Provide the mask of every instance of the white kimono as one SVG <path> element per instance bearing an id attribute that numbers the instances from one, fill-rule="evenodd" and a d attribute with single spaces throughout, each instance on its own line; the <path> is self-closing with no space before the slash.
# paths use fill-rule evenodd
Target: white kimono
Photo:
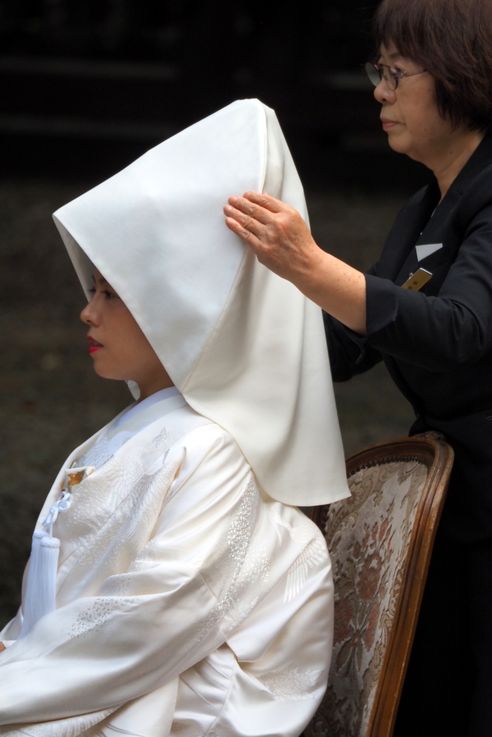
<path id="1" fill-rule="evenodd" d="M 240 449 L 227 431 L 193 411 L 175 390 L 163 390 L 118 417 L 70 455 L 55 482 L 39 519 L 43 518 L 59 496 L 67 469 L 75 465 L 96 468 L 72 491 L 70 507 L 59 514 L 53 530 L 61 542 L 57 581 L 57 609 L 43 617 L 25 637 L 19 639 L 22 612 L 0 633 L 0 640 L 12 641 L 0 657 L 0 734 L 56 737 L 131 735 L 135 737 L 292 737 L 299 735 L 313 714 L 325 690 L 331 647 L 333 591 L 330 562 L 322 534 L 300 511 L 263 495 Z"/>

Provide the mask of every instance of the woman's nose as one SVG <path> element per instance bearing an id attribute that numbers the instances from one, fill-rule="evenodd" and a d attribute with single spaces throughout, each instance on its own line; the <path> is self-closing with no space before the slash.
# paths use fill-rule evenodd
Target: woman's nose
<path id="1" fill-rule="evenodd" d="M 87 325 L 97 325 L 98 320 L 97 317 L 97 313 L 94 307 L 92 299 L 80 312 L 80 318 L 83 323 Z"/>
<path id="2" fill-rule="evenodd" d="M 391 102 L 393 102 L 395 97 L 395 90 L 391 89 L 384 78 L 379 81 L 379 82 L 374 88 L 373 93 L 375 100 L 381 104 Z"/>

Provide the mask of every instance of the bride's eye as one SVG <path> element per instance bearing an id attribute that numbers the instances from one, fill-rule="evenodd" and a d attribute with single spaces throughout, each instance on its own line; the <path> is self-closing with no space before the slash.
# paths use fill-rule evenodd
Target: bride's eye
<path id="1" fill-rule="evenodd" d="M 107 300 L 110 300 L 117 297 L 117 295 L 113 292 L 111 290 L 105 289 L 103 292 L 104 295 Z"/>

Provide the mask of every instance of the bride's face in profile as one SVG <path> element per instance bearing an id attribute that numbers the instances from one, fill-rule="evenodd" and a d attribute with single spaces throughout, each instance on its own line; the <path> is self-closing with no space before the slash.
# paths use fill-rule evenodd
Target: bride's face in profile
<path id="1" fill-rule="evenodd" d="M 172 386 L 172 382 L 151 346 L 123 301 L 100 273 L 96 271 L 93 275 L 93 283 L 90 300 L 80 313 L 81 320 L 89 327 L 87 334 L 88 348 L 96 373 L 103 378 L 119 380 L 134 380 L 139 386 L 141 400 L 160 389 Z"/>

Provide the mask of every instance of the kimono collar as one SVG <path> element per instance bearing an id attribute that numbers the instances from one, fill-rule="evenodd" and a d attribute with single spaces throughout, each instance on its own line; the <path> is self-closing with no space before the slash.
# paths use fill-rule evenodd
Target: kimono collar
<path id="1" fill-rule="evenodd" d="M 187 406 L 183 397 L 175 387 L 169 387 L 153 394 L 145 399 L 130 406 L 116 417 L 108 428 L 107 433 L 109 437 L 123 432 L 133 434 L 163 416 L 175 410 Z"/>

